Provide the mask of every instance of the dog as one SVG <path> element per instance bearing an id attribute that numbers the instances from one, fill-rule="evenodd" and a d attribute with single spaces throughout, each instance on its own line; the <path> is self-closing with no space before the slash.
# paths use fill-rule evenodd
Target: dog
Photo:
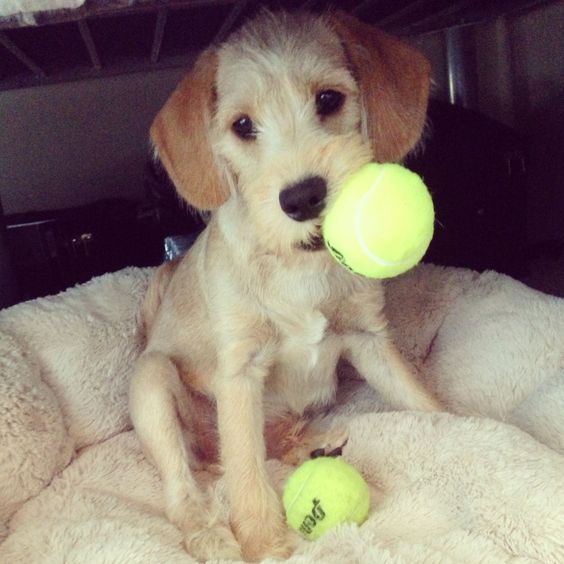
<path id="1" fill-rule="evenodd" d="M 334 402 L 337 384 L 336 367 L 340 360 L 346 361 L 396 409 L 440 410 L 440 403 L 420 383 L 413 368 L 403 359 L 387 333 L 382 283 L 354 275 L 335 262 L 324 248 L 321 231 L 324 212 L 334 200 L 345 177 L 369 161 L 400 161 L 418 144 L 425 121 L 431 71 L 427 60 L 410 46 L 340 11 L 321 15 L 264 12 L 232 34 L 223 44 L 206 49 L 158 114 L 151 128 L 151 137 L 158 156 L 182 198 L 197 209 L 211 211 L 208 226 L 182 260 L 162 266 L 148 289 L 144 309 L 147 344 L 137 363 L 130 389 L 130 416 L 142 444 L 163 478 L 167 517 L 184 532 L 186 546 L 195 555 L 238 556 L 239 546 L 245 559 L 288 555 L 289 545 L 280 502 L 268 480 L 265 460 L 300 442 L 301 420 Z M 201 456 L 217 440 L 229 504 L 231 529 L 214 521 L 193 473 Z M 188 430 L 189 441 L 185 442 L 183 426 Z"/>

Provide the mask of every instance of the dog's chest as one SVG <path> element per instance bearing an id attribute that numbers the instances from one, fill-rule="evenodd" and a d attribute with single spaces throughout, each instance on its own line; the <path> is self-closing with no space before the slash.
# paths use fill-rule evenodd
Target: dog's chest
<path id="1" fill-rule="evenodd" d="M 267 384 L 267 395 L 271 396 L 271 400 L 292 411 L 301 414 L 309 407 L 327 405 L 334 400 L 336 385 L 335 369 L 341 353 L 338 336 L 331 331 L 329 319 L 318 309 L 296 311 L 294 316 L 278 320 L 276 325 L 277 343 L 273 366 Z"/>

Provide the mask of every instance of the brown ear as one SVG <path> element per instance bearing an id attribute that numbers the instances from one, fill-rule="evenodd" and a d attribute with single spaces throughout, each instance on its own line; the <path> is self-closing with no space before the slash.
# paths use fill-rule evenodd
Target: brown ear
<path id="1" fill-rule="evenodd" d="M 212 152 L 209 137 L 213 108 L 213 94 L 217 64 L 216 55 L 212 52 L 204 52 L 197 60 L 193 69 L 183 80 L 158 114 L 153 122 L 150 133 L 160 159 L 179 193 L 188 203 L 201 210 L 209 210 L 217 207 L 228 199 L 229 193 L 226 184 L 220 177 Z"/>
<path id="2" fill-rule="evenodd" d="M 414 147 L 421 135 L 425 120 L 430 83 L 430 64 L 423 55 L 400 40 L 343 12 L 338 12 L 331 17 L 335 29 L 342 40 L 356 78 L 360 84 L 363 105 L 367 114 L 367 131 L 372 143 L 375 158 L 381 162 L 399 161 Z"/>

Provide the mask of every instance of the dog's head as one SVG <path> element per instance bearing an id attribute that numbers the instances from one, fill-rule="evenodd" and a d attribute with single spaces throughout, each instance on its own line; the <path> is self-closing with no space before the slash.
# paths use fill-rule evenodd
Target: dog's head
<path id="1" fill-rule="evenodd" d="M 206 210 L 217 208 L 231 197 L 238 199 L 262 244 L 279 252 L 315 249 L 325 206 L 334 198 L 343 178 L 370 160 L 385 162 L 401 160 L 418 141 L 424 124 L 430 80 L 430 68 L 425 58 L 406 44 L 343 13 L 319 17 L 302 14 L 297 15 L 264 13 L 235 33 L 223 44 L 205 51 L 155 119 L 151 133 L 157 152 L 179 192 L 192 206 Z"/>

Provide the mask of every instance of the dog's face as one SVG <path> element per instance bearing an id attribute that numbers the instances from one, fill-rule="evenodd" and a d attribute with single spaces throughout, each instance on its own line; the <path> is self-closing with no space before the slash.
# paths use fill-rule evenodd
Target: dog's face
<path id="1" fill-rule="evenodd" d="M 372 153 L 368 139 L 361 134 L 361 109 L 359 87 L 350 70 L 339 38 L 319 19 L 274 16 L 269 15 L 252 23 L 218 51 L 217 90 L 217 107 L 213 121 L 213 142 L 216 158 L 223 163 L 237 193 L 243 200 L 262 243 L 269 248 L 277 247 L 282 253 L 298 246 L 306 246 L 318 233 L 323 211 L 345 176 L 372 158 Z"/>
<path id="2" fill-rule="evenodd" d="M 325 209 L 335 196 L 344 178 L 363 164 L 375 158 L 382 161 L 401 159 L 417 141 L 424 121 L 429 79 L 426 61 L 405 45 L 343 14 L 338 17 L 316 18 L 311 15 L 265 14 L 248 24 L 217 49 L 204 53 L 191 73 L 158 116 L 152 129 L 152 135 L 160 156 L 179 191 L 189 202 L 201 208 L 213 208 L 232 197 L 238 198 L 261 245 L 278 254 L 319 249 L 320 227 Z"/>

